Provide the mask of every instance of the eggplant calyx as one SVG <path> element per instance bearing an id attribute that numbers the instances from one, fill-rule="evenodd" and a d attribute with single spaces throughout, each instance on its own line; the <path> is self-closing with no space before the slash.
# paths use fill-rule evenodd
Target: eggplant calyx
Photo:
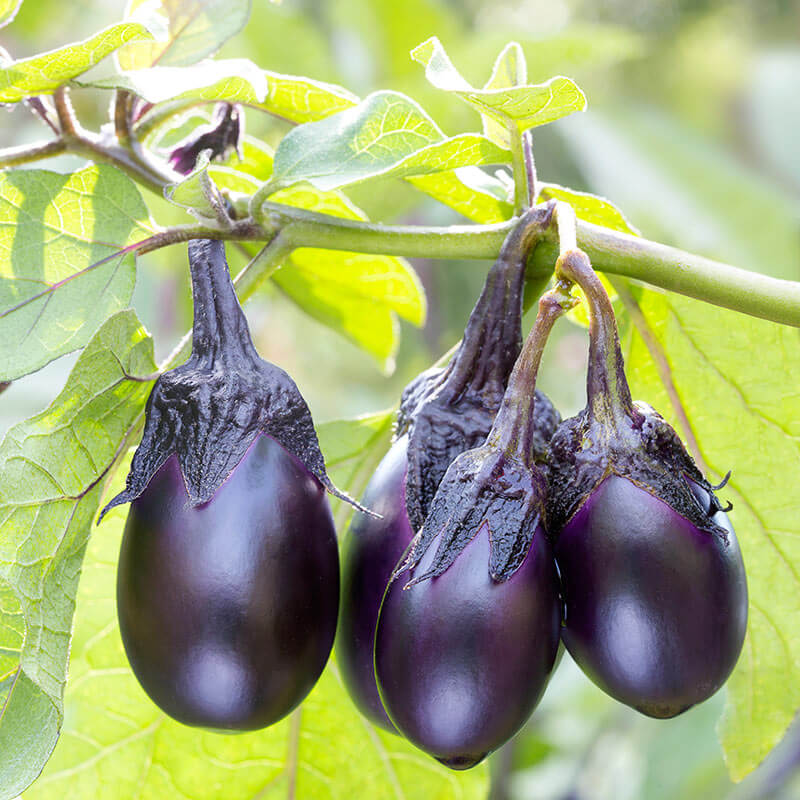
<path id="1" fill-rule="evenodd" d="M 424 573 L 413 576 L 406 588 L 443 573 L 484 526 L 488 526 L 490 547 L 489 572 L 493 580 L 501 582 L 510 578 L 525 558 L 543 513 L 546 481 L 537 469 L 487 444 L 460 454 L 451 464 L 442 481 L 424 525 L 413 541 L 407 559 L 397 568 L 393 577 L 415 568 L 426 551 L 439 536 L 439 543 L 434 559 Z"/>
<path id="2" fill-rule="evenodd" d="M 148 400 L 143 438 L 134 455 L 124 491 L 114 497 L 101 513 L 100 519 L 112 507 L 136 499 L 145 490 L 154 474 L 173 453 L 177 455 L 191 507 L 207 503 L 239 463 L 260 432 L 270 436 L 299 460 L 327 491 L 362 511 L 372 513 L 335 487 L 327 474 L 310 411 L 292 378 L 277 366 L 261 359 L 254 347 L 244 315 L 230 279 L 222 241 L 197 239 L 189 243 L 189 259 L 194 297 L 193 352 L 186 363 L 159 376 Z"/>
<path id="3" fill-rule="evenodd" d="M 481 294 L 472 311 L 456 353 L 444 368 L 434 368 L 421 374 L 404 390 L 398 420 L 397 435 L 409 434 L 406 506 L 412 529 L 416 531 L 423 525 L 437 489 L 448 467 L 457 455 L 482 443 L 489 431 L 502 400 L 510 374 L 521 349 L 521 320 L 526 268 L 529 256 L 550 223 L 555 203 L 551 202 L 531 209 L 521 216 L 504 243 L 498 258 L 491 267 Z M 543 413 L 543 429 L 557 413 L 545 397 L 540 395 Z M 546 440 L 555 428 L 555 424 L 538 436 L 542 457 Z M 547 405 L 551 413 L 544 414 Z"/>

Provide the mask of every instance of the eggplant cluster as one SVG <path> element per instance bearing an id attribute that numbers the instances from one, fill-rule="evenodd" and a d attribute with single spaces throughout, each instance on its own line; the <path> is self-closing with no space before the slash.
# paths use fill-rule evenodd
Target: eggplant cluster
<path id="1" fill-rule="evenodd" d="M 557 660 L 560 640 L 590 678 L 613 697 L 652 717 L 669 718 L 712 696 L 731 673 L 742 648 L 747 620 L 747 585 L 741 553 L 727 514 L 710 486 L 670 425 L 649 406 L 631 401 L 612 305 L 584 252 L 567 249 L 556 265 L 557 286 L 541 298 L 535 326 L 521 348 L 521 290 L 527 256 L 551 218 L 552 205 L 527 211 L 507 239 L 473 311 L 458 351 L 447 367 L 423 373 L 404 391 L 395 442 L 368 485 L 364 500 L 381 518 L 356 515 L 345 543 L 337 659 L 353 701 L 372 722 L 397 733 L 453 769 L 467 769 L 515 735 L 540 700 Z M 544 344 L 556 319 L 576 302 L 568 292 L 577 283 L 589 306 L 590 342 L 586 409 L 564 422 L 547 398 L 534 388 Z"/>
<path id="2" fill-rule="evenodd" d="M 118 613 L 123 644 L 134 672 L 153 702 L 183 724 L 230 731 L 259 729 L 284 717 L 308 695 L 327 663 L 338 628 L 337 659 L 347 688 L 362 714 L 455 769 L 471 768 L 517 733 L 543 697 L 562 643 L 591 679 L 616 699 L 652 717 L 669 718 L 710 697 L 730 675 L 742 648 L 747 620 L 747 583 L 736 536 L 713 486 L 704 477 L 672 428 L 652 407 L 631 401 L 612 306 L 585 253 L 566 249 L 556 264 L 556 286 L 541 297 L 535 324 L 523 345 L 521 327 L 526 264 L 555 212 L 553 202 L 530 209 L 519 217 L 491 269 L 454 356 L 446 366 L 423 372 L 402 395 L 394 443 L 374 474 L 360 505 L 338 490 L 327 475 L 310 411 L 290 375 L 259 357 L 233 287 L 222 241 L 198 240 L 188 244 L 194 309 L 192 352 L 187 363 L 160 375 L 148 400 L 142 440 L 133 457 L 125 489 L 106 506 L 131 503 L 120 551 L 117 585 Z M 543 351 L 554 322 L 577 301 L 569 293 L 575 284 L 584 291 L 590 318 L 586 409 L 564 421 L 535 383 Z M 181 145 L 171 163 L 182 172 L 192 169 L 199 151 L 218 157 L 236 146 L 242 134 L 237 111 L 226 104 L 200 140 Z M 358 509 L 344 545 L 342 575 L 328 492 Z"/>

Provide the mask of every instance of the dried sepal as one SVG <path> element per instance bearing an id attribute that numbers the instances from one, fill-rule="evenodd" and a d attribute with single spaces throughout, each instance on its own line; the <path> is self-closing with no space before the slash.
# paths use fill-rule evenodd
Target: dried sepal
<path id="1" fill-rule="evenodd" d="M 154 474 L 173 453 L 177 456 L 191 506 L 207 503 L 235 468 L 260 432 L 268 435 L 299 459 L 330 493 L 362 510 L 366 510 L 334 486 L 327 473 L 309 409 L 292 378 L 277 366 L 261 359 L 254 348 L 247 323 L 231 282 L 222 241 L 197 239 L 188 244 L 195 305 L 192 354 L 186 363 L 159 376 L 147 403 L 145 428 L 141 442 L 134 455 L 125 490 L 111 500 L 104 510 L 135 499 L 144 491 Z"/>
<path id="2" fill-rule="evenodd" d="M 538 469 L 490 445 L 486 444 L 460 454 L 450 465 L 439 487 L 424 525 L 413 541 L 407 558 L 397 572 L 413 570 L 432 543 L 439 537 L 439 543 L 435 556 L 428 569 L 408 582 L 407 587 L 443 573 L 483 526 L 487 526 L 490 545 L 489 573 L 495 581 L 501 582 L 511 577 L 526 556 L 543 512 L 546 482 Z"/>
<path id="3" fill-rule="evenodd" d="M 590 339 L 587 378 L 587 407 L 577 415 L 562 422 L 551 439 L 546 462 L 549 487 L 547 510 L 548 530 L 556 536 L 596 488 L 608 475 L 615 474 L 626 478 L 665 502 L 700 529 L 727 539 L 727 531 L 711 519 L 721 508 L 713 487 L 703 476 L 672 426 L 649 405 L 632 401 L 625 370 L 613 308 L 585 253 L 575 249 L 564 254 L 558 262 L 563 275 L 579 284 L 586 295 L 590 313 Z M 702 487 L 709 495 L 707 507 L 703 506 L 692 489 L 690 481 Z"/>
<path id="4" fill-rule="evenodd" d="M 463 338 L 447 367 L 430 369 L 416 378 L 404 391 L 399 412 L 397 434 L 409 434 L 406 506 L 412 529 L 417 531 L 423 525 L 440 482 L 456 456 L 479 445 L 486 439 L 501 403 L 509 377 L 522 345 L 521 328 L 522 304 L 527 260 L 540 235 L 550 222 L 553 207 L 552 203 L 529 210 L 523 215 L 505 241 L 499 257 L 490 270 L 481 294 L 469 318 Z M 561 417 L 544 394 L 537 393 L 535 455 L 537 459 L 543 457 L 546 445 Z"/>

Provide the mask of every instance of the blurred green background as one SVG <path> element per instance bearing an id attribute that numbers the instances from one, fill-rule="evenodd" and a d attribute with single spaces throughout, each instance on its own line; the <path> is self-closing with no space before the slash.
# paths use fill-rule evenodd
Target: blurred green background
<path id="1" fill-rule="evenodd" d="M 221 56 L 249 57 L 265 68 L 339 83 L 361 95 L 382 87 L 406 92 L 419 101 L 449 135 L 479 128 L 479 118 L 466 105 L 431 88 L 408 50 L 432 35 L 438 35 L 461 72 L 477 86 L 485 82 L 499 48 L 512 38 L 524 46 L 531 82 L 562 74 L 575 78 L 589 97 L 589 111 L 535 132 L 535 151 L 540 178 L 605 195 L 618 204 L 645 236 L 772 275 L 800 280 L 800 3 L 787 0 L 632 2 L 628 0 L 494 0 L 285 0 L 281 3 L 256 0 L 248 27 L 224 47 Z M 737 787 L 729 783 L 714 730 L 722 705 L 722 695 L 672 721 L 652 721 L 614 702 L 590 684 L 567 656 L 527 729 L 493 758 L 494 800 L 659 800 L 669 798 L 799 798 L 800 731 L 792 732 L 764 766 Z M 384 375 L 370 357 L 305 315 L 274 287 L 267 286 L 246 308 L 260 352 L 292 373 L 318 422 L 393 406 L 405 384 L 457 341 L 488 267 L 487 263 L 414 261 L 430 303 L 424 330 L 404 325 L 394 372 Z M 23 57 L 88 35 L 122 17 L 122 0 L 25 0 L 16 22 L 2 32 L 0 43 L 15 57 Z M 141 257 L 134 305 L 155 338 L 159 357 L 167 354 L 192 319 L 183 247 Z M 584 403 L 585 331 L 563 320 L 546 352 L 540 386 L 567 417 Z M 347 192 L 375 221 L 444 224 L 464 221 L 400 181 Z M 0 430 L 44 407 L 60 389 L 75 358 L 66 357 L 13 384 L 0 398 Z M 0 144 L 7 146 L 45 138 L 47 130 L 22 108 L 1 112 Z M 73 99 L 82 119 L 98 128 L 107 118 L 107 94 L 76 90 Z M 275 144 L 287 129 L 285 124 L 249 111 L 246 130 Z M 146 194 L 156 219 L 163 224 L 188 221 L 180 210 Z M 64 157 L 45 166 L 70 171 L 80 162 Z M 234 270 L 244 265 L 239 254 L 228 248 Z"/>

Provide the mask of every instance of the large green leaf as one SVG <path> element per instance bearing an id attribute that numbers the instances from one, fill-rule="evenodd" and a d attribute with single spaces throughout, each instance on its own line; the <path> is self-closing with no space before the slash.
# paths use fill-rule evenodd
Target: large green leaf
<path id="1" fill-rule="evenodd" d="M 306 312 L 338 332 L 375 357 L 387 372 L 393 368 L 398 339 L 396 314 L 416 325 L 423 325 L 426 309 L 424 292 L 416 274 L 408 263 L 402 258 L 328 250 L 301 248 L 293 252 L 283 267 L 272 276 L 273 281 Z M 364 214 L 341 194 L 318 191 L 307 184 L 283 190 L 274 196 L 275 201 L 349 219 L 364 220 Z"/>
<path id="2" fill-rule="evenodd" d="M 377 177 L 385 178 L 424 174 L 470 165 L 497 164 L 509 161 L 510 154 L 481 134 L 465 134 L 448 138 L 418 104 L 404 95 L 394 92 L 384 91 L 371 94 L 357 106 L 320 121 L 299 126 L 288 133 L 281 142 L 275 154 L 273 181 L 276 187 L 288 186 L 301 181 L 308 181 L 321 190 L 329 190 Z"/>
<path id="3" fill-rule="evenodd" d="M 120 50 L 116 56 L 121 70 L 134 70 L 156 66 L 184 66 L 200 60 L 216 52 L 222 44 L 244 27 L 250 15 L 250 0 L 129 0 L 126 17 L 134 17 L 145 9 L 152 12 L 154 6 L 166 20 L 167 34 L 157 41 L 133 43 Z"/>
<path id="4" fill-rule="evenodd" d="M 77 81 L 80 85 L 104 89 L 123 89 L 134 93 L 150 103 L 158 103 L 168 100 L 189 98 L 201 101 L 228 101 L 254 105 L 264 102 L 268 92 L 268 81 L 264 72 L 250 60 L 237 58 L 216 60 L 208 59 L 189 67 L 173 66 L 156 66 L 137 70 L 123 71 L 111 76 L 85 81 Z"/>
<path id="5" fill-rule="evenodd" d="M 63 718 L 63 697 L 76 592 L 84 551 L 108 471 L 120 455 L 120 446 L 141 413 L 156 368 L 151 341 L 132 311 L 123 311 L 106 322 L 84 350 L 61 393 L 45 411 L 11 428 L 0 446 L 0 697 L 3 701 L 0 722 L 0 799 L 13 798 L 37 777 L 55 744 Z"/>
<path id="6" fill-rule="evenodd" d="M 665 353 L 677 396 L 687 415 L 713 482 L 732 469 L 732 477 L 721 495 L 735 506 L 730 516 L 740 542 L 747 572 L 750 600 L 748 631 L 742 655 L 728 686 L 728 704 L 719 731 L 731 776 L 738 781 L 754 768 L 777 743 L 800 707 L 800 548 L 800 397 L 796 378 L 800 361 L 800 337 L 797 330 L 675 296 L 644 292 L 641 307 L 656 340 Z M 634 335 L 627 364 L 634 395 L 658 408 L 682 432 L 670 400 L 661 383 L 654 359 L 639 336 Z"/>
<path id="7" fill-rule="evenodd" d="M 66 716 L 61 739 L 40 780 L 24 794 L 25 800 L 84 800 L 132 800 L 136 798 L 183 798 L 193 800 L 265 800 L 291 797 L 297 800 L 417 800 L 483 800 L 488 791 L 488 769 L 483 765 L 462 774 L 450 771 L 397 736 L 376 729 L 358 714 L 344 690 L 335 664 L 331 663 L 306 701 L 291 717 L 261 731 L 232 736 L 186 727 L 166 717 L 147 698 L 128 667 L 119 636 L 115 610 L 115 569 L 126 510 L 114 508 L 104 520 L 102 531 L 90 541 L 80 585 L 68 683 L 65 696 Z M 371 423 L 339 421 L 321 427 L 323 442 L 330 460 L 334 451 L 346 458 L 348 429 L 353 441 L 369 446 Z"/>
<path id="8" fill-rule="evenodd" d="M 142 23 L 131 21 L 113 25 L 81 42 L 71 44 L 46 53 L 15 61 L 0 67 L 0 102 L 12 103 L 34 95 L 51 93 L 59 86 L 85 72 L 113 52 L 127 43 L 153 39 L 152 33 Z"/>
<path id="9" fill-rule="evenodd" d="M 557 76 L 544 83 L 500 88 L 494 88 L 496 83 L 509 80 L 513 71 L 519 76 L 520 65 L 515 57 L 520 52 L 513 49 L 501 53 L 500 62 L 486 89 L 474 89 L 457 71 L 437 37 L 432 37 L 412 50 L 411 57 L 425 66 L 426 76 L 432 85 L 440 89 L 453 93 L 480 111 L 482 115 L 490 117 L 506 129 L 513 128 L 520 131 L 555 121 L 586 107 L 586 98 L 578 86 L 568 78 Z M 496 126 L 490 126 L 487 132 L 500 136 Z"/>
<path id="10" fill-rule="evenodd" d="M 0 380 L 11 380 L 41 367 L 53 359 L 84 346 L 96 329 L 109 315 L 127 306 L 135 283 L 135 262 L 132 254 L 119 251 L 153 232 L 148 212 L 133 181 L 111 166 L 90 166 L 70 175 L 38 170 L 23 170 L 0 173 Z"/>

